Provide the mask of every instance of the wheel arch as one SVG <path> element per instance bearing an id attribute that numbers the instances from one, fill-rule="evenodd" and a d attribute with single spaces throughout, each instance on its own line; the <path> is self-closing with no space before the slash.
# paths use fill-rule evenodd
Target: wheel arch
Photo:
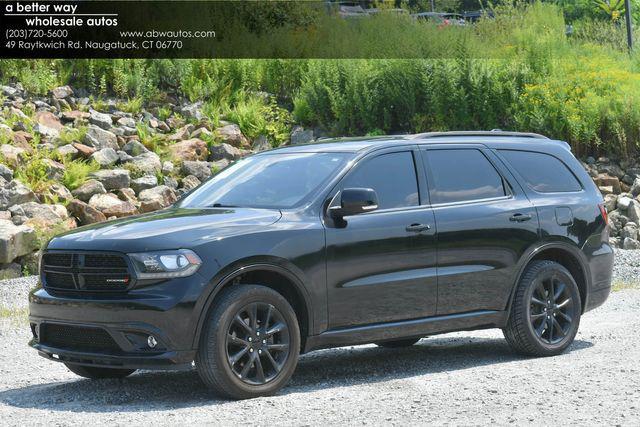
<path id="1" fill-rule="evenodd" d="M 302 272 L 294 272 L 298 269 L 287 261 L 273 257 L 260 257 L 238 261 L 222 269 L 210 282 L 203 305 L 200 310 L 193 343 L 193 349 L 198 347 L 201 334 L 204 328 L 204 323 L 212 307 L 221 291 L 229 286 L 240 283 L 266 286 L 281 294 L 291 305 L 295 312 L 299 322 L 301 339 L 301 350 L 305 347 L 307 337 L 313 330 L 313 307 L 307 290 L 304 284 Z M 260 281 L 262 282 L 250 282 L 250 280 Z"/>
<path id="2" fill-rule="evenodd" d="M 545 244 L 532 248 L 522 260 L 513 284 L 507 308 L 507 313 L 511 313 L 511 308 L 515 295 L 517 286 L 526 268 L 531 262 L 539 260 L 547 260 L 556 262 L 564 267 L 569 271 L 576 282 L 580 293 L 581 301 L 581 310 L 583 314 L 588 301 L 589 293 L 589 289 L 591 288 L 590 277 L 586 258 L 579 248 L 571 245 L 559 242 L 554 242 Z"/>

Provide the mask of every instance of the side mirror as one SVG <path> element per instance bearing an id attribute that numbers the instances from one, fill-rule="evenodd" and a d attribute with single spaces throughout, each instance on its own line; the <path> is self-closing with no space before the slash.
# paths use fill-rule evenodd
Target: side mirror
<path id="1" fill-rule="evenodd" d="M 342 217 L 355 215 L 372 211 L 378 209 L 378 199 L 375 190 L 368 188 L 348 188 L 341 191 L 340 196 L 340 205 L 328 208 L 330 213 L 333 218 L 342 218 Z"/>

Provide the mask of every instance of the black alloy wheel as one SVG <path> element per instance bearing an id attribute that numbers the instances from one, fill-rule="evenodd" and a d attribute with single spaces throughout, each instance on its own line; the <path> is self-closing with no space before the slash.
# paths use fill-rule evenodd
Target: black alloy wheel
<path id="1" fill-rule="evenodd" d="M 285 362 L 289 356 L 290 342 L 289 331 L 285 320 L 277 308 L 270 304 L 254 302 L 244 307 L 235 314 L 227 332 L 226 342 L 227 360 L 231 369 L 241 381 L 251 385 L 260 385 L 265 384 L 274 379 L 281 371 Z"/>
<path id="2" fill-rule="evenodd" d="M 296 367 L 301 345 L 300 330 L 296 313 L 286 299 L 275 290 L 259 285 L 235 284 L 222 290 L 215 300 L 205 322 L 196 357 L 196 365 L 199 376 L 208 387 L 219 396 L 236 399 L 244 399 L 271 395 L 279 391 L 288 382 Z"/>
<path id="3" fill-rule="evenodd" d="M 510 346 L 518 353 L 531 356 L 551 356 L 560 354 L 570 346 L 576 336 L 580 322 L 582 302 L 576 281 L 568 270 L 557 262 L 546 260 L 532 261 L 525 269 L 516 287 L 507 324 L 503 331 L 505 337 Z"/>
<path id="4" fill-rule="evenodd" d="M 530 314 L 531 325 L 539 339 L 548 344 L 557 344 L 565 338 L 571 327 L 574 315 L 574 308 L 572 296 L 567 286 L 558 275 L 553 274 L 549 277 L 538 281 L 531 295 Z"/>

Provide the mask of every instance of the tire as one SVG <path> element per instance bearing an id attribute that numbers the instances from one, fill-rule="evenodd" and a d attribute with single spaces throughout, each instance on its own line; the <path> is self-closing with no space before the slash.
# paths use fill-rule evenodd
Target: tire
<path id="1" fill-rule="evenodd" d="M 108 368 L 85 366 L 66 363 L 64 364 L 69 370 L 77 375 L 85 378 L 94 379 L 120 378 L 124 378 L 134 373 L 137 370 L 127 369 Z"/>
<path id="2" fill-rule="evenodd" d="M 577 284 L 569 271 L 561 265 L 552 261 L 533 261 L 525 270 L 517 286 L 507 325 L 503 330 L 504 335 L 511 348 L 518 353 L 529 356 L 552 356 L 560 354 L 566 350 L 572 343 L 578 330 L 582 310 L 580 293 Z"/>
<path id="3" fill-rule="evenodd" d="M 300 331 L 296 315 L 293 309 L 284 297 L 270 288 L 254 285 L 234 285 L 221 292 L 210 311 L 200 340 L 196 360 L 197 371 L 204 383 L 216 394 L 222 397 L 234 399 L 244 399 L 272 395 L 281 389 L 288 382 L 296 367 L 300 349 Z"/>
<path id="4" fill-rule="evenodd" d="M 379 347 L 388 348 L 399 348 L 408 347 L 412 346 L 418 342 L 422 338 L 410 338 L 406 339 L 403 339 L 384 341 L 374 343 Z"/>

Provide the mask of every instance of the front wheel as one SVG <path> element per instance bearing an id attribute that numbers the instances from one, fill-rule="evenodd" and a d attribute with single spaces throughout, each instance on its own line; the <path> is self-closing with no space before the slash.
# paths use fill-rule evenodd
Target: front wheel
<path id="1" fill-rule="evenodd" d="M 581 299 L 577 284 L 569 271 L 560 264 L 550 261 L 534 261 L 526 269 L 517 286 L 507 326 L 503 331 L 505 337 L 510 346 L 519 353 L 531 356 L 553 356 L 561 353 L 569 347 L 577 334 L 581 315 Z"/>
<path id="2" fill-rule="evenodd" d="M 77 375 L 85 378 L 94 379 L 121 378 L 127 377 L 135 372 L 135 370 L 127 369 L 107 368 L 87 366 L 65 363 L 65 365 L 69 370 Z"/>
<path id="3" fill-rule="evenodd" d="M 221 396 L 236 399 L 244 399 L 274 394 L 286 384 L 296 368 L 300 346 L 300 332 L 295 312 L 285 298 L 277 292 L 264 286 L 248 285 L 234 285 L 223 291 L 216 301 L 209 315 L 201 338 L 196 360 L 197 371 L 204 382 L 212 391 Z"/>

